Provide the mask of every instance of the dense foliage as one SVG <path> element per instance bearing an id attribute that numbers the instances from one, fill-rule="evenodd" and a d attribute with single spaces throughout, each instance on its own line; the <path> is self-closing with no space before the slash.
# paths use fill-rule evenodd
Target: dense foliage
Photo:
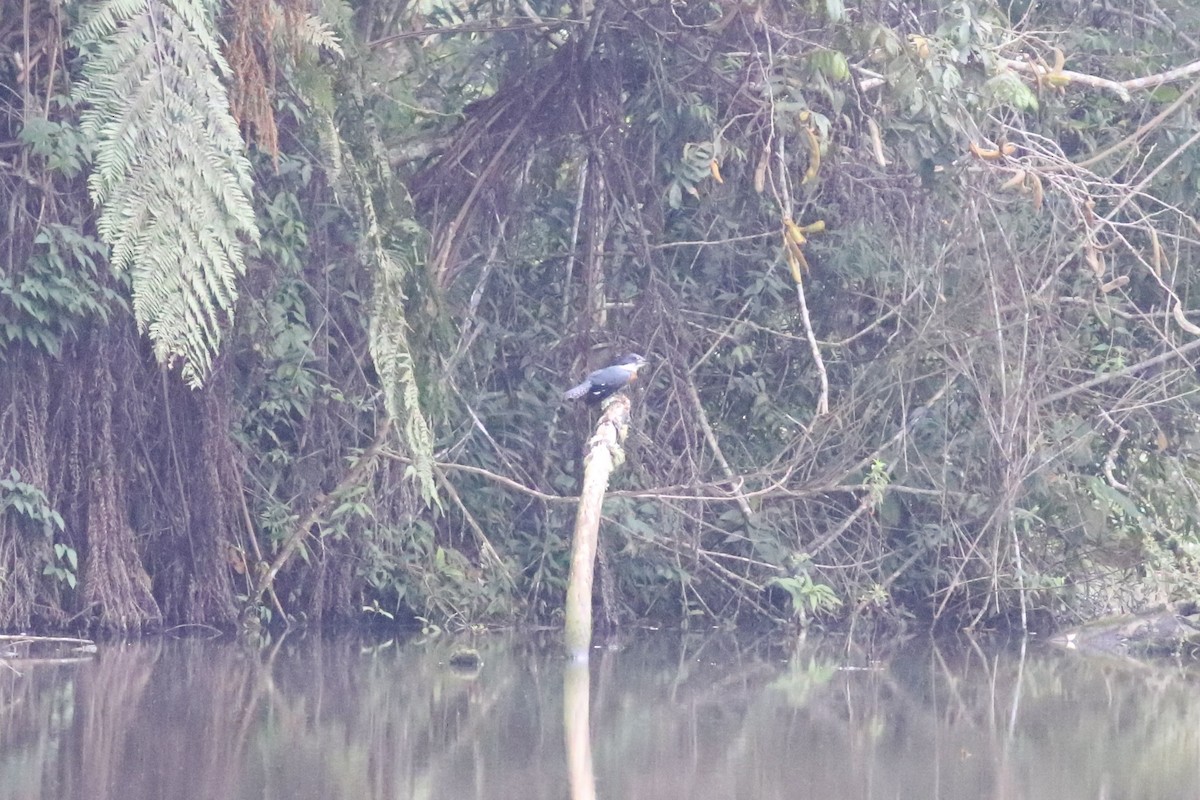
<path id="1" fill-rule="evenodd" d="M 441 625 L 553 618 L 561 603 L 586 413 L 559 403 L 559 391 L 617 352 L 645 352 L 653 363 L 639 386 L 629 453 L 606 509 L 599 609 L 609 622 L 644 617 L 706 621 L 906 619 L 955 624 L 1018 624 L 1083 617 L 1196 594 L 1200 522 L 1192 262 L 1200 228 L 1196 216 L 1200 11 L 1182 0 L 1138 0 L 1121 9 L 1076 2 L 754 3 L 331 3 L 181 0 L 57 5 L 0 0 L 0 189 L 7 215 L 0 242 L 0 626 L 84 624 L 126 629 L 172 621 L 230 625 L 244 609 L 252 618 L 420 618 Z"/>

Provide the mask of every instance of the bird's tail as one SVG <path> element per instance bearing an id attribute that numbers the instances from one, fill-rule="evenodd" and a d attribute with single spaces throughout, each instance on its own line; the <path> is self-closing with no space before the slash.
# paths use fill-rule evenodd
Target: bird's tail
<path id="1" fill-rule="evenodd" d="M 574 400 L 584 396 L 588 392 L 591 387 L 590 381 L 584 381 L 578 385 L 562 393 L 562 398 L 565 400 Z"/>

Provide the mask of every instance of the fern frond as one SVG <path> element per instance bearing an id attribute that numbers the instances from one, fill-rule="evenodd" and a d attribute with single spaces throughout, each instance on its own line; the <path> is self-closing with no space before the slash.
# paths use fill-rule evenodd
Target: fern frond
<path id="1" fill-rule="evenodd" d="M 292 35 L 302 44 L 314 48 L 323 49 L 335 54 L 340 57 L 345 57 L 340 41 L 332 25 L 317 15 L 304 15 L 293 28 Z"/>
<path id="2" fill-rule="evenodd" d="M 412 458 L 412 471 L 426 503 L 439 504 L 433 472 L 434 460 L 434 441 L 430 425 L 422 412 L 420 394 L 409 337 L 409 325 L 405 315 L 403 283 L 413 264 L 402 255 L 386 247 L 370 185 L 361 165 L 348 155 L 349 149 L 341 142 L 331 119 L 327 119 L 327 129 L 339 144 L 334 153 L 345 157 L 334 173 L 346 178 L 357 201 L 360 218 L 360 246 L 365 262 L 373 267 L 375 275 L 368 346 L 382 385 L 385 407 L 389 416 L 400 423 L 404 443 Z"/>
<path id="3" fill-rule="evenodd" d="M 237 280 L 244 272 L 243 241 L 259 239 L 249 195 L 252 189 L 250 165 L 220 77 L 230 72 L 215 38 L 210 8 L 201 0 L 108 0 L 94 5 L 72 36 L 86 59 L 78 98 L 88 105 L 80 125 L 95 147 L 88 191 L 101 211 L 97 229 L 110 248 L 113 268 L 130 272 L 138 328 L 151 336 L 157 357 L 164 363 L 180 362 L 184 378 L 192 385 L 200 385 L 218 349 L 223 328 L 237 298 Z"/>
<path id="4" fill-rule="evenodd" d="M 81 21 L 71 37 L 77 46 L 85 46 L 90 43 L 97 42 L 105 38 L 119 27 L 121 23 L 132 18 L 143 11 L 146 4 L 145 0 L 112 0 L 112 2 L 100 3 L 85 8 Z"/>
<path id="5" fill-rule="evenodd" d="M 436 502 L 436 491 L 433 473 L 433 437 L 427 421 L 421 411 L 420 398 L 408 336 L 408 327 L 400 301 L 403 297 L 401 284 L 406 270 L 401 260 L 392 253 L 381 251 L 376 254 L 376 276 L 369 334 L 369 348 L 383 387 L 385 403 L 389 416 L 401 423 L 405 442 L 412 456 L 414 473 L 423 498 L 428 502 Z"/>

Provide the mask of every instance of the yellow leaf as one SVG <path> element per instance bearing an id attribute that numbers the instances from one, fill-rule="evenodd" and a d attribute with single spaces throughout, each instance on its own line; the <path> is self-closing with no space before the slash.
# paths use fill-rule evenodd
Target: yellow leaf
<path id="1" fill-rule="evenodd" d="M 920 60 L 925 61 L 930 57 L 931 51 L 929 44 L 929 39 L 912 33 L 908 38 L 914 54 Z"/>
<path id="2" fill-rule="evenodd" d="M 754 186 L 756 193 L 763 193 L 765 186 L 766 171 L 767 171 L 770 154 L 770 147 L 764 146 L 759 160 L 755 170 L 754 181 Z"/>
<path id="3" fill-rule="evenodd" d="M 1027 174 L 1024 169 L 1019 169 L 1007 180 L 1000 185 L 1000 191 L 1018 190 L 1023 191 L 1025 188 L 1025 183 Z"/>
<path id="4" fill-rule="evenodd" d="M 1100 291 L 1105 294 L 1109 293 L 1128 284 L 1129 280 L 1128 276 L 1123 275 L 1117 277 L 1100 286 Z"/>
<path id="5" fill-rule="evenodd" d="M 880 130 L 878 126 L 872 118 L 867 118 L 867 126 L 872 148 L 872 153 L 877 164 L 881 167 L 887 167 L 888 163 L 884 155 L 882 139 Z"/>
<path id="6" fill-rule="evenodd" d="M 794 282 L 799 285 L 802 281 L 802 274 L 804 269 L 807 269 L 807 264 L 801 251 L 795 246 L 788 243 L 790 246 L 785 246 L 785 254 Z"/>
<path id="7" fill-rule="evenodd" d="M 806 184 L 815 180 L 819 171 L 821 162 L 820 143 L 815 131 L 810 127 L 805 127 L 802 130 L 806 137 L 808 143 L 809 153 L 809 162 L 801 184 Z"/>
<path id="8" fill-rule="evenodd" d="M 807 240 L 802 229 L 789 218 L 784 218 L 784 227 L 786 238 L 798 246 L 805 244 Z"/>
<path id="9" fill-rule="evenodd" d="M 1032 192 L 1032 204 L 1035 211 L 1040 211 L 1042 207 L 1044 199 L 1044 194 L 1043 185 L 1040 177 L 1035 173 L 1029 173 L 1029 182 Z"/>
<path id="10" fill-rule="evenodd" d="M 980 158 L 986 160 L 994 160 L 1001 157 L 1001 151 L 997 149 L 982 148 L 974 142 L 969 142 L 969 148 L 971 153 Z"/>

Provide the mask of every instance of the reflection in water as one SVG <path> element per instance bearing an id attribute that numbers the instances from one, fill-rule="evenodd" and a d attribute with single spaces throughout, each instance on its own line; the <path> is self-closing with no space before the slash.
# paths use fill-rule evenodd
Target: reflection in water
<path id="1" fill-rule="evenodd" d="M 791 645 L 718 636 L 708 638 L 657 636 L 633 639 L 620 651 L 597 651 L 590 664 L 571 674 L 554 641 L 487 636 L 471 642 L 482 658 L 479 670 L 462 672 L 448 665 L 458 642 L 373 643 L 349 638 L 289 638 L 261 651 L 230 642 L 150 641 L 102 646 L 98 661 L 74 665 L 0 664 L 0 799 L 70 798 L 108 800 L 411 798 L 509 798 L 559 800 L 567 796 L 655 800 L 826 798 L 988 800 L 1190 800 L 1200 796 L 1200 695 L 1194 675 L 1176 667 L 1153 669 L 1054 651 L 913 645 L 882 649 L 869 659 L 833 642 Z"/>
<path id="2" fill-rule="evenodd" d="M 569 658 L 564 667 L 563 711 L 564 719 L 564 738 L 568 775 L 570 800 L 594 800 L 596 794 L 590 731 L 590 675 L 587 662 L 578 658 Z"/>

